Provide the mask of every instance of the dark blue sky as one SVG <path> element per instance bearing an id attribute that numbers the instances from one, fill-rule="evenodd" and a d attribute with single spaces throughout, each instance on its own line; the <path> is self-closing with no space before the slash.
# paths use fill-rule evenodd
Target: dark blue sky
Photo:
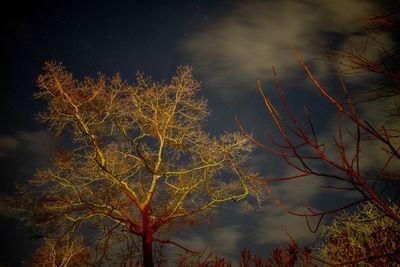
<path id="1" fill-rule="evenodd" d="M 119 72 L 123 78 L 132 81 L 137 70 L 141 70 L 159 80 L 166 80 L 174 73 L 177 66 L 189 63 L 179 46 L 180 42 L 191 37 L 194 32 L 206 28 L 211 21 L 234 4 L 230 1 L 178 1 L 20 1 L 10 1 L 2 4 L 1 26 L 2 44 L 0 66 L 1 94 L 0 165 L 2 172 L 0 186 L 1 194 L 5 195 L 13 191 L 16 183 L 20 183 L 31 177 L 35 169 L 46 167 L 49 163 L 49 156 L 51 149 L 51 140 L 47 134 L 46 126 L 35 121 L 34 115 L 45 107 L 44 103 L 33 99 L 33 93 L 37 90 L 35 81 L 45 61 L 52 60 L 61 62 L 78 77 L 96 75 L 99 71 L 109 75 Z M 36 243 L 29 238 L 25 227 L 10 218 L 6 208 L 2 205 L 0 222 L 1 226 L 2 246 L 0 257 L 0 266 L 19 266 L 23 258 L 27 257 Z"/>
<path id="2" fill-rule="evenodd" d="M 3 95 L 2 114 L 8 113 L 6 128 L 19 128 L 25 119 L 30 127 L 35 127 L 20 108 L 32 108 L 31 94 L 36 90 L 34 82 L 46 59 L 60 61 L 78 76 L 95 74 L 99 71 L 109 74 L 119 72 L 127 79 L 132 79 L 138 69 L 151 74 L 157 79 L 167 79 L 174 71 L 177 65 L 186 64 L 176 44 L 181 40 L 187 38 L 217 14 L 223 5 L 211 3 L 215 1 L 182 1 L 182 3 L 171 3 L 160 1 L 16 1 L 11 1 L 2 7 L 2 33 L 1 68 Z M 16 106 L 12 100 L 19 100 L 21 105 Z"/>
<path id="3" fill-rule="evenodd" d="M 96 75 L 99 71 L 109 75 L 119 72 L 123 78 L 133 82 L 137 69 L 159 80 L 168 80 L 178 65 L 190 65 L 194 67 L 195 77 L 203 83 L 202 95 L 208 98 L 212 114 L 206 126 L 212 134 L 235 130 L 234 116 L 238 115 L 257 134 L 264 136 L 270 125 L 263 113 L 262 104 L 256 90 L 257 80 L 262 80 L 267 90 L 271 90 L 271 66 L 275 65 L 285 85 L 290 91 L 289 101 L 301 108 L 304 102 L 316 110 L 315 119 L 322 127 L 329 128 L 329 116 L 315 94 L 306 91 L 309 84 L 290 51 L 290 45 L 295 45 L 321 78 L 329 83 L 332 66 L 324 62 L 319 44 L 324 34 L 341 32 L 345 26 L 360 23 L 377 9 L 376 5 L 370 1 L 355 0 L 351 1 L 194 1 L 28 1 L 16 0 L 2 3 L 1 13 L 0 88 L 1 92 L 0 166 L 2 171 L 0 185 L 2 195 L 12 193 L 15 183 L 30 178 L 34 170 L 48 166 L 51 142 L 45 126 L 36 122 L 33 116 L 45 107 L 44 103 L 33 99 L 32 95 L 36 91 L 35 80 L 46 60 L 60 61 L 77 77 Z M 284 228 L 288 228 L 299 240 L 313 239 L 301 219 L 290 219 L 268 203 L 263 210 L 249 214 L 241 211 L 223 212 L 216 222 L 204 235 L 199 231 L 180 238 L 195 246 L 207 245 L 213 247 L 223 255 L 233 258 L 245 247 L 261 252 L 285 240 Z M 0 266 L 18 266 L 33 246 L 22 226 L 14 222 L 2 204 L 0 223 L 2 242 Z M 293 186 L 283 186 L 278 191 L 290 198 L 314 201 L 316 197 L 310 190 L 317 186 L 313 181 L 306 185 L 297 185 L 297 190 L 292 190 Z M 271 163 L 269 155 L 257 154 L 251 166 L 267 176 L 282 172 L 280 163 Z M 219 240 L 224 240 L 231 245 L 226 246 Z M 350 9 L 354 12 L 342 12 Z"/>

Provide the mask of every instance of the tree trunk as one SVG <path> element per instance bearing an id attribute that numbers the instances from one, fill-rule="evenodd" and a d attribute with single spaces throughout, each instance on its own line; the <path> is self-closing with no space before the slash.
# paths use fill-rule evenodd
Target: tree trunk
<path id="1" fill-rule="evenodd" d="M 152 242 L 152 237 L 142 236 L 142 241 L 143 259 L 143 263 L 144 267 L 154 267 L 153 257 Z"/>

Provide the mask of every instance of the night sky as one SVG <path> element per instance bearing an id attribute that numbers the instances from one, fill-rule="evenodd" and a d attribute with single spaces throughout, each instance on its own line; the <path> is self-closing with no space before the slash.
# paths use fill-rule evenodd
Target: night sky
<path id="1" fill-rule="evenodd" d="M 0 90 L 1 94 L 0 162 L 1 172 L 0 188 L 2 196 L 12 193 L 16 183 L 20 183 L 31 177 L 35 169 L 48 167 L 49 158 L 53 145 L 46 126 L 35 121 L 35 114 L 45 108 L 45 103 L 31 97 L 36 90 L 35 80 L 47 60 L 59 61 L 78 78 L 95 75 L 100 72 L 110 76 L 118 72 L 125 79 L 133 83 L 136 71 L 140 70 L 160 81 L 169 79 L 179 65 L 193 65 L 195 78 L 202 82 L 201 95 L 208 98 L 212 114 L 207 121 L 207 129 L 212 135 L 239 130 L 234 119 L 237 115 L 247 128 L 263 139 L 272 126 L 255 87 L 260 79 L 267 91 L 273 91 L 271 66 L 275 66 L 279 76 L 288 92 L 289 103 L 300 110 L 305 103 L 314 111 L 316 124 L 324 135 L 328 135 L 332 116 L 312 90 L 302 70 L 290 50 L 290 46 L 295 46 L 320 79 L 330 86 L 335 84 L 333 77 L 335 66 L 324 59 L 322 43 L 325 38 L 335 40 L 334 36 L 346 29 L 353 30 L 379 9 L 376 1 L 353 0 L 349 1 L 320 1 L 316 0 L 300 1 L 199 1 L 26 1 L 16 0 L 2 3 L 1 14 Z M 243 248 L 249 248 L 260 255 L 264 255 L 273 247 L 287 240 L 285 228 L 300 242 L 311 242 L 318 236 L 309 232 L 302 218 L 291 218 L 268 201 L 261 208 L 257 207 L 250 212 L 237 208 L 223 209 L 213 222 L 179 235 L 177 239 L 194 248 L 213 247 L 219 254 L 235 260 Z M 0 224 L 2 244 L 0 266 L 19 266 L 22 260 L 31 253 L 36 243 L 30 239 L 24 227 L 12 219 L 6 207 L 0 204 Z M 320 202 L 322 198 L 318 193 L 319 182 L 309 181 L 301 184 L 285 184 L 276 187 L 276 193 L 291 201 L 292 208 L 299 206 L 301 200 L 311 203 Z M 289 174 L 291 170 L 282 169 L 282 163 L 261 152 L 257 152 L 249 165 L 265 177 L 282 174 Z"/>

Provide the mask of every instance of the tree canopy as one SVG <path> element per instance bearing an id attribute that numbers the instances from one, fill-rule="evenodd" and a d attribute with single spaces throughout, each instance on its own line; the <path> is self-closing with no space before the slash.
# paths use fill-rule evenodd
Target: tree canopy
<path id="1" fill-rule="evenodd" d="M 343 212 L 332 221 L 324 230 L 324 240 L 319 249 L 319 253 L 321 257 L 331 263 L 340 265 L 343 264 L 364 264 L 367 266 L 393 266 L 400 263 L 400 257 L 399 253 L 400 247 L 400 229 L 399 224 L 388 217 L 371 203 L 368 203 L 361 206 L 357 212 L 351 213 Z M 397 205 L 393 205 L 393 210 L 399 210 Z"/>
<path id="2" fill-rule="evenodd" d="M 176 74 L 168 83 L 159 83 L 139 72 L 133 85 L 123 80 L 118 74 L 110 78 L 100 74 L 95 78 L 86 78 L 78 80 L 60 64 L 51 62 L 45 64 L 44 71 L 37 80 L 40 91 L 34 96 L 47 102 L 47 111 L 39 113 L 39 120 L 48 124 L 55 135 L 71 141 L 54 153 L 52 166 L 46 170 L 39 170 L 28 186 L 21 187 L 17 204 L 21 209 L 21 216 L 28 219 L 43 235 L 58 238 L 71 233 L 87 235 L 85 242 L 93 242 L 99 252 L 93 256 L 92 261 L 108 260 L 112 242 L 130 242 L 132 236 L 139 236 L 142 241 L 143 265 L 153 266 L 153 242 L 170 243 L 182 247 L 169 238 L 168 232 L 179 230 L 180 226 L 198 223 L 200 219 L 224 202 L 241 200 L 256 190 L 243 167 L 244 162 L 253 149 L 253 145 L 239 133 L 226 133 L 219 137 L 212 137 L 204 131 L 204 122 L 209 113 L 205 99 L 197 96 L 201 84 L 192 78 L 192 69 L 188 67 L 178 67 Z"/>

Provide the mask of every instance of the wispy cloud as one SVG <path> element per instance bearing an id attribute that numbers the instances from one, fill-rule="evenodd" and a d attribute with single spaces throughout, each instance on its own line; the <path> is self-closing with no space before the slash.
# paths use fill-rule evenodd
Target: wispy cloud
<path id="1" fill-rule="evenodd" d="M 44 156 L 48 157 L 50 150 L 49 133 L 45 131 L 34 131 L 30 132 L 26 131 L 18 131 L 12 134 L 8 134 L 0 135 L 0 158 L 5 158 L 12 157 L 16 156 L 16 153 L 24 154 L 25 152 L 36 154 L 36 156 Z"/>
<path id="2" fill-rule="evenodd" d="M 271 249 L 285 243 L 290 242 L 289 235 L 302 244 L 308 243 L 319 236 L 310 232 L 303 217 L 299 217 L 288 214 L 274 203 L 273 198 L 269 198 L 267 202 L 262 204 L 261 208 L 255 207 L 255 209 L 250 211 L 241 209 L 239 205 L 230 207 L 226 210 L 222 212 L 212 221 L 212 225 L 206 224 L 201 226 L 196 233 L 187 234 L 178 241 L 195 250 L 202 250 L 206 248 L 212 250 L 218 255 L 223 256 L 234 262 L 239 261 L 241 249 L 251 249 L 252 252 L 260 256 L 264 257 L 268 256 Z M 319 185 L 321 181 L 314 179 L 307 179 L 303 180 L 286 183 L 278 183 L 271 188 L 272 192 L 281 202 L 286 204 L 291 210 L 300 211 L 306 210 L 302 203 L 311 203 L 320 191 Z M 317 222 L 311 217 L 310 222 L 314 226 Z M 290 170 L 287 175 L 293 174 Z"/>
<path id="3" fill-rule="evenodd" d="M 301 244 L 314 240 L 317 236 L 308 230 L 305 221 L 303 217 L 298 217 L 288 214 L 281 210 L 274 207 L 271 207 L 265 214 L 265 216 L 261 217 L 257 222 L 258 234 L 255 239 L 258 245 L 263 246 L 270 245 L 277 246 L 283 243 L 289 243 L 290 241 L 289 236 L 294 238 L 298 242 Z"/>
<path id="4" fill-rule="evenodd" d="M 34 171 L 38 168 L 44 168 L 49 164 L 52 145 L 49 133 L 46 131 L 18 131 L 13 133 L 0 135 L 0 166 L 3 171 L 3 175 L 8 175 L 1 180 L 0 187 L 2 192 L 9 193 L 14 190 L 15 184 L 26 180 L 32 176 Z"/>
<path id="5" fill-rule="evenodd" d="M 245 236 L 245 233 L 241 230 L 240 226 L 235 224 L 231 225 L 219 226 L 218 221 L 215 221 L 212 228 L 210 225 L 204 225 L 199 229 L 202 233 L 202 235 L 196 234 L 190 235 L 185 237 L 185 239 L 176 239 L 181 243 L 190 248 L 197 251 L 210 250 L 216 252 L 219 256 L 223 256 L 229 258 L 234 258 L 241 251 L 240 242 L 241 238 Z"/>
<path id="6" fill-rule="evenodd" d="M 400 101 L 399 95 L 393 97 L 379 99 L 375 101 L 358 104 L 356 107 L 357 114 L 361 123 L 367 122 L 377 131 L 382 133 L 383 126 L 392 135 L 390 140 L 394 146 L 399 144 L 398 136 L 395 133 L 399 131 L 400 127 L 397 116 L 392 115 L 395 107 Z M 362 175 L 375 173 L 379 169 L 384 168 L 388 171 L 399 171 L 398 161 L 394 157 L 386 167 L 387 161 L 390 157 L 388 147 L 385 143 L 378 140 L 371 139 L 371 136 L 361 129 L 362 135 L 360 140 L 359 165 Z M 324 144 L 326 149 L 326 153 L 333 159 L 340 163 L 340 154 L 334 139 L 339 140 L 338 121 L 337 117 L 333 117 L 327 121 L 327 126 L 325 131 L 320 134 L 320 142 Z M 351 120 L 344 117 L 341 121 L 343 145 L 345 149 L 347 160 L 351 161 L 356 154 L 357 148 L 357 124 Z"/>
<path id="7" fill-rule="evenodd" d="M 0 158 L 8 157 L 8 156 L 20 146 L 20 142 L 13 136 L 7 135 L 3 135 L 1 136 L 0 137 Z"/>
<path id="8" fill-rule="evenodd" d="M 310 89 L 310 84 L 303 84 L 304 73 L 290 50 L 291 45 L 297 49 L 319 79 L 328 79 L 337 67 L 323 59 L 323 37 L 342 34 L 345 29 L 350 34 L 355 33 L 372 16 L 376 15 L 379 3 L 365 0 L 341 1 L 320 0 L 294 1 L 240 1 L 232 8 L 181 44 L 181 48 L 194 67 L 199 77 L 212 93 L 234 104 L 241 118 L 248 108 L 256 112 L 254 103 L 245 103 L 244 96 L 251 90 L 254 95 L 256 81 L 270 79 L 272 75 L 271 66 L 275 66 L 281 79 L 298 87 Z M 256 222 L 239 241 L 238 247 L 243 248 L 243 244 L 253 241 L 261 245 L 288 241 L 285 229 L 297 240 L 305 240 L 314 237 L 308 230 L 303 218 L 290 216 L 275 206 L 269 201 L 265 210 L 257 214 L 246 214 L 248 221 L 254 220 Z M 304 209 L 301 202 L 314 203 L 318 200 L 320 205 L 335 205 L 338 200 L 333 199 L 327 200 L 331 195 L 322 193 L 320 186 L 324 181 L 317 177 L 304 180 L 278 184 L 271 188 L 275 195 L 292 209 L 297 210 Z M 290 170 L 284 170 L 279 164 L 275 166 L 267 157 L 260 155 L 253 161 L 256 170 L 261 172 L 264 177 L 291 174 Z M 270 126 L 258 113 L 248 119 L 241 119 L 252 126 L 252 131 Z M 332 139 L 333 127 L 328 126 L 330 116 L 326 114 L 323 122 L 318 121 L 319 125 L 323 124 L 322 137 Z M 290 94 L 290 97 L 300 102 L 308 97 Z M 235 230 L 244 231 L 249 222 L 244 222 Z"/>
<path id="9" fill-rule="evenodd" d="M 182 48 L 205 83 L 211 84 L 216 91 L 226 97 L 233 97 L 247 88 L 253 90 L 256 80 L 271 77 L 271 66 L 275 65 L 282 76 L 289 78 L 297 73 L 300 68 L 290 50 L 290 46 L 295 46 L 313 67 L 314 70 L 322 76 L 328 73 L 329 67 L 322 57 L 317 51 L 321 49 L 322 35 L 330 33 L 340 33 L 350 25 L 355 26 L 365 23 L 368 17 L 376 12 L 376 5 L 370 1 L 359 0 L 351 1 L 327 1 L 310 0 L 308 1 L 241 1 L 231 10 L 221 17 L 216 19 L 207 27 L 197 33 L 191 38 L 182 42 Z"/>
<path id="10" fill-rule="evenodd" d="M 238 243 L 240 239 L 244 234 L 240 229 L 238 225 L 232 225 L 230 226 L 216 229 L 213 236 L 213 242 L 216 249 L 223 255 L 231 255 L 236 253 L 241 249 L 238 247 Z"/>

